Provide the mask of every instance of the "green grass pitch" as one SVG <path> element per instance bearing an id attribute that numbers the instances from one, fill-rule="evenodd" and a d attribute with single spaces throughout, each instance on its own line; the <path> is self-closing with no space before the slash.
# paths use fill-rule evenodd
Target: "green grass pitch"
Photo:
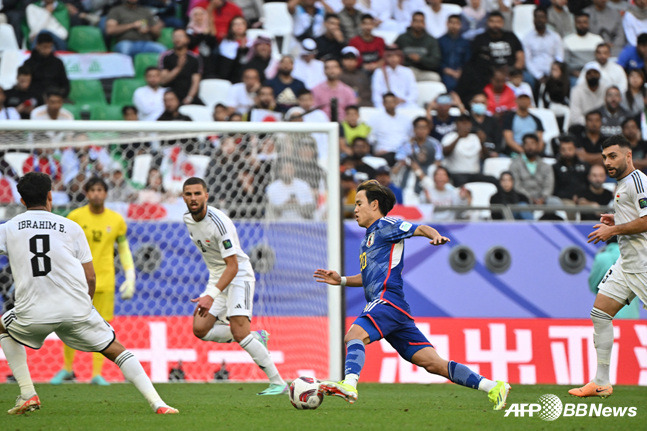
<path id="1" fill-rule="evenodd" d="M 3 412 L 12 407 L 18 391 L 17 385 L 0 384 L 0 431 L 25 430 L 152 430 L 156 431 L 227 430 L 389 430 L 394 431 L 428 429 L 441 430 L 585 430 L 595 429 L 633 431 L 647 429 L 647 387 L 616 386 L 614 395 L 606 400 L 596 399 L 581 400 L 568 395 L 566 386 L 544 385 L 514 385 L 507 403 L 536 403 L 539 396 L 548 393 L 558 395 L 563 403 L 600 403 L 613 407 L 638 407 L 637 414 L 634 418 L 592 417 L 561 417 L 552 422 L 547 422 L 537 417 L 525 418 L 504 417 L 504 411 L 493 411 L 484 393 L 450 384 L 434 385 L 400 384 L 360 384 L 360 399 L 353 406 L 338 398 L 326 397 L 322 405 L 315 411 L 302 411 L 294 409 L 286 396 L 259 397 L 254 394 L 267 386 L 262 384 L 217 383 L 213 384 L 164 384 L 156 385 L 163 398 L 181 411 L 179 415 L 159 416 L 153 414 L 146 403 L 131 384 L 114 384 L 109 387 L 96 387 L 85 384 L 68 384 L 57 387 L 45 384 L 36 385 L 42 404 L 41 410 L 21 416 L 9 416 Z"/>

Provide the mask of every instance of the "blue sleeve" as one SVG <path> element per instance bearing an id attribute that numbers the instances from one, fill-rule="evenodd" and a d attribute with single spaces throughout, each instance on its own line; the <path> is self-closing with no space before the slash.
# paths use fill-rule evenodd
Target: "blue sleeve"
<path id="1" fill-rule="evenodd" d="M 403 239 L 410 238 L 414 233 L 418 226 L 419 225 L 404 221 L 399 221 L 382 229 L 382 234 L 385 241 L 392 243 L 398 242 Z"/>

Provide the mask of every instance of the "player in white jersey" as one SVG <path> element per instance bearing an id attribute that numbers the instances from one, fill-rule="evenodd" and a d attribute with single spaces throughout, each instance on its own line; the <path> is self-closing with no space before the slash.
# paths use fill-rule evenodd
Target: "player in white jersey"
<path id="1" fill-rule="evenodd" d="M 40 400 L 36 393 L 28 370 L 25 346 L 35 349 L 42 347 L 45 338 L 54 331 L 64 343 L 77 350 L 99 352 L 119 366 L 126 379 L 132 382 L 158 414 L 179 413 L 176 409 L 168 406 L 159 396 L 138 360 L 116 340 L 114 331 L 92 306 L 96 280 L 89 246 L 81 227 L 73 221 L 51 213 L 52 204 L 51 179 L 46 174 L 33 172 L 22 177 L 18 184 L 18 190 L 27 211 L 0 225 L 0 254 L 8 254 L 15 283 L 16 307 L 0 316 L 0 344 L 21 391 L 14 407 L 8 410 L 8 414 L 20 414 L 40 408 Z"/>
<path id="2" fill-rule="evenodd" d="M 614 235 L 618 235 L 620 256 L 601 281 L 591 313 L 594 329 L 593 339 L 597 355 L 597 369 L 595 378 L 585 386 L 569 390 L 569 394 L 581 397 L 607 397 L 614 392 L 609 377 L 610 361 L 614 338 L 612 320 L 619 310 L 638 296 L 643 303 L 647 305 L 647 272 L 644 265 L 647 260 L 647 194 L 645 190 L 647 186 L 647 176 L 633 166 L 631 147 L 629 141 L 621 135 L 615 135 L 603 142 L 602 157 L 609 176 L 617 180 L 614 204 L 615 214 L 602 214 L 599 224 L 595 225 L 588 242 L 606 241 Z"/>
<path id="3" fill-rule="evenodd" d="M 192 240 L 201 253 L 209 271 L 210 275 L 206 288 L 199 298 L 191 299 L 198 304 L 194 313 L 193 328 L 194 335 L 202 340 L 223 343 L 235 341 L 246 351 L 269 378 L 270 386 L 257 395 L 276 395 L 287 393 L 288 386 L 281 377 L 267 350 L 267 338 L 269 334 L 265 331 L 249 332 L 253 306 L 255 278 L 249 258 L 241 248 L 237 231 L 232 221 L 221 211 L 206 204 L 208 197 L 206 183 L 200 178 L 193 177 L 186 180 L 183 186 L 183 197 L 189 211 L 183 217 Z"/>

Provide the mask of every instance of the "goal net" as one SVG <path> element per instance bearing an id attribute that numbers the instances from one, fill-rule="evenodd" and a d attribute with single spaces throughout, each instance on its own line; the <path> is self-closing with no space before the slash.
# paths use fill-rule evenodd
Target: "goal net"
<path id="1" fill-rule="evenodd" d="M 304 375 L 335 379 L 341 377 L 342 339 L 342 289 L 316 283 L 311 275 L 316 268 L 341 268 L 338 130 L 336 124 L 284 123 L 107 122 L 0 122 L 1 149 L 0 168 L 0 220 L 6 220 L 23 211 L 15 185 L 18 177 L 34 169 L 53 176 L 54 212 L 64 215 L 86 203 L 82 185 L 93 176 L 103 177 L 110 187 L 106 206 L 122 215 L 128 224 L 128 238 L 135 262 L 137 278 L 135 297 L 123 301 L 116 293 L 114 326 L 118 339 L 138 357 L 153 380 L 159 382 L 183 378 L 188 381 L 235 380 L 266 380 L 265 376 L 236 343 L 220 344 L 198 340 L 192 333 L 193 299 L 203 291 L 209 274 L 181 219 L 187 208 L 180 197 L 182 182 L 193 175 L 206 179 L 210 204 L 230 215 L 237 227 L 243 249 L 250 257 L 257 276 L 252 330 L 266 329 L 271 334 L 269 344 L 271 355 L 283 377 L 289 380 Z M 27 353 L 34 381 L 47 381 L 63 366 L 62 342 L 51 335 L 41 350 Z M 0 260 L 0 301 L 4 310 L 12 306 L 12 276 L 6 256 Z M 91 354 L 77 352 L 74 369 L 79 381 L 89 380 L 91 373 Z M 123 379 L 116 365 L 105 361 L 103 376 L 110 382 Z M 0 350 L 0 383 L 11 373 Z M 118 257 L 116 286 L 124 280 Z"/>

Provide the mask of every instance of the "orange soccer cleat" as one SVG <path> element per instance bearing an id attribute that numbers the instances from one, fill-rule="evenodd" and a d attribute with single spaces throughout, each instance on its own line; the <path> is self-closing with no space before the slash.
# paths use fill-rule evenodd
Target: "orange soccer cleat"
<path id="1" fill-rule="evenodd" d="M 592 381 L 582 387 L 570 389 L 569 394 L 579 397 L 592 397 L 596 396 L 598 397 L 605 398 L 613 394 L 613 387 L 609 384 L 601 386 Z"/>

